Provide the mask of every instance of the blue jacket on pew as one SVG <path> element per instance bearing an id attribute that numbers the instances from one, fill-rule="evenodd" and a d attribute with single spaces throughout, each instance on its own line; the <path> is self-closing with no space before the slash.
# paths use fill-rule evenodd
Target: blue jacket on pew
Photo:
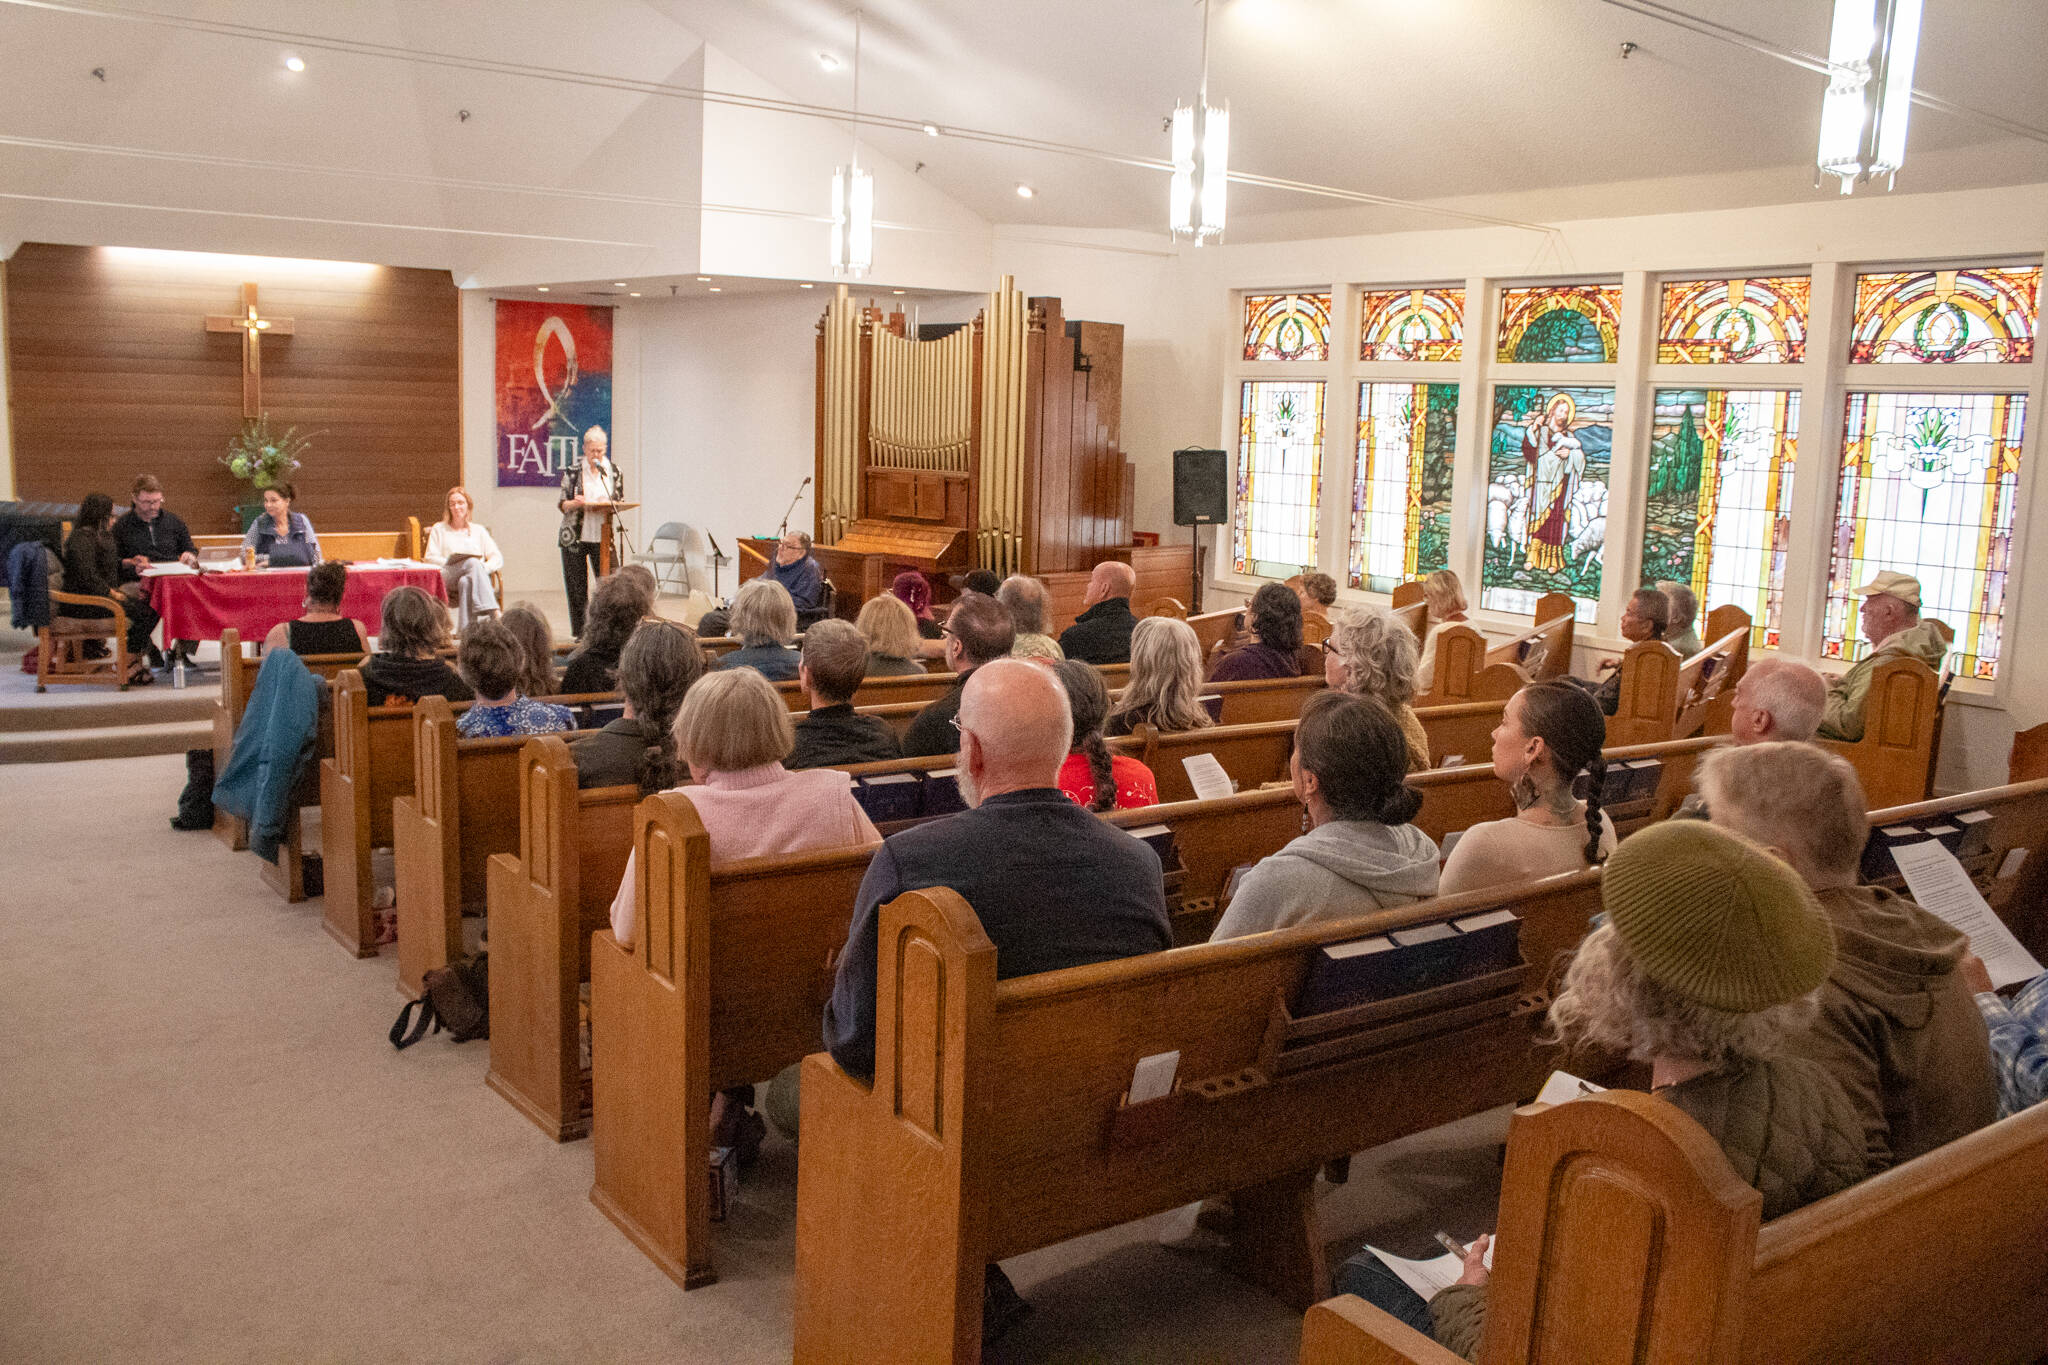
<path id="1" fill-rule="evenodd" d="M 288 647 L 266 651 L 224 770 L 217 778 L 212 797 L 217 808 L 248 821 L 251 850 L 275 863 L 301 767 L 313 757 L 318 728 L 318 710 L 324 684 Z"/>

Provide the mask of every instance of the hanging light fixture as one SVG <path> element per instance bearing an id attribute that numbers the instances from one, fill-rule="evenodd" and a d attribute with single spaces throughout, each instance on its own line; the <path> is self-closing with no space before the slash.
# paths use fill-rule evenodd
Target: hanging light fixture
<path id="1" fill-rule="evenodd" d="M 874 194 L 873 175 L 859 166 L 859 103 L 861 10 L 854 12 L 853 82 L 853 111 L 856 118 L 851 162 L 834 170 L 832 182 L 831 266 L 835 275 L 862 277 L 873 265 L 873 222 Z"/>
<path id="2" fill-rule="evenodd" d="M 1202 75 L 1196 104 L 1177 103 L 1171 122 L 1171 158 L 1173 169 L 1169 192 L 1169 231 L 1176 240 L 1192 240 L 1197 246 L 1220 239 L 1224 230 L 1228 172 L 1229 115 L 1227 106 L 1210 106 L 1208 95 L 1208 33 L 1210 0 L 1203 0 Z"/>
<path id="3" fill-rule="evenodd" d="M 1836 0 L 1829 53 L 1830 79 L 1823 106 L 1817 161 L 1819 172 L 1839 177 L 1843 195 L 1879 176 L 1893 177 L 1903 163 L 1924 0 Z"/>

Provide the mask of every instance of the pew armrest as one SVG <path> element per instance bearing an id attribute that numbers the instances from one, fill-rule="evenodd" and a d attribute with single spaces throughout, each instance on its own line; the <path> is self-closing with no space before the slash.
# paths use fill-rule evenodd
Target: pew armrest
<path id="1" fill-rule="evenodd" d="M 1354 1295 L 1341 1295 L 1311 1307 L 1304 1318 L 1299 1365 L 1462 1365 L 1462 1357 Z"/>

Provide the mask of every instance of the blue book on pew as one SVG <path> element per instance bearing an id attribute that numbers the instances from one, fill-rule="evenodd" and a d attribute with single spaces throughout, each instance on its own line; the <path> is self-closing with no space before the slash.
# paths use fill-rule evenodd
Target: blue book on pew
<path id="1" fill-rule="evenodd" d="M 1303 1017 L 1410 994 L 1519 965 L 1519 917 L 1504 909 L 1452 921 L 1414 926 L 1322 948 L 1312 962 L 1295 1013 Z"/>
<path id="2" fill-rule="evenodd" d="M 1895 846 L 1919 842 L 1929 837 L 1920 825 L 1909 823 L 1871 829 L 1865 846 L 1860 871 L 1861 880 L 1868 882 L 1889 879 L 1900 874 L 1891 852 Z"/>
<path id="3" fill-rule="evenodd" d="M 958 768 L 946 768 L 927 773 L 922 788 L 921 814 L 926 817 L 935 817 L 957 813 L 967 808 L 958 790 Z"/>
<path id="4" fill-rule="evenodd" d="M 856 782 L 854 795 L 871 821 L 878 824 L 918 819 L 923 803 L 922 795 L 923 774 L 916 772 L 899 772 L 860 777 Z"/>

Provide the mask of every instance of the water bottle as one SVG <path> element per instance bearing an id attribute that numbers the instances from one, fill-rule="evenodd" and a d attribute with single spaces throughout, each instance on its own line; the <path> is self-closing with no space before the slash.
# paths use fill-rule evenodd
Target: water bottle
<path id="1" fill-rule="evenodd" d="M 175 690 L 185 689 L 187 685 L 186 665 L 182 657 L 178 657 L 174 663 L 172 674 L 172 685 Z"/>

